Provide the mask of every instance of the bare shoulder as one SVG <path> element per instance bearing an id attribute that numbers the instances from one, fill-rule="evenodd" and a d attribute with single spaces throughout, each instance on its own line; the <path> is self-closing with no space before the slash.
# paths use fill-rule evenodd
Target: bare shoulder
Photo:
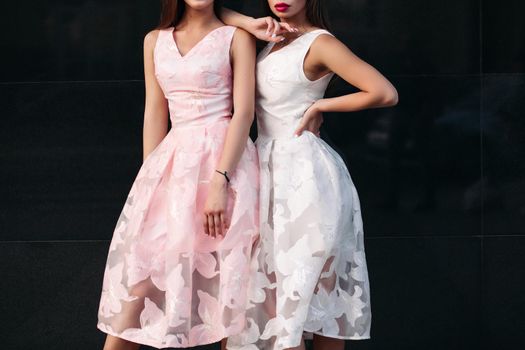
<path id="1" fill-rule="evenodd" d="M 144 42 L 144 46 L 145 50 L 147 49 L 151 50 L 155 47 L 158 36 L 160 31 L 159 29 L 156 29 L 149 32 L 145 35 Z"/>
<path id="2" fill-rule="evenodd" d="M 344 43 L 343 43 L 338 39 L 334 36 L 327 33 L 323 33 L 318 36 L 314 41 L 312 45 L 312 49 L 313 51 L 324 52 L 329 52 L 329 50 L 335 49 L 339 49 L 343 47 L 347 48 L 346 47 Z"/>
<path id="3" fill-rule="evenodd" d="M 255 38 L 249 33 L 243 29 L 240 28 L 236 28 L 236 29 L 233 36 L 233 44 L 238 45 L 250 45 L 255 42 Z"/>

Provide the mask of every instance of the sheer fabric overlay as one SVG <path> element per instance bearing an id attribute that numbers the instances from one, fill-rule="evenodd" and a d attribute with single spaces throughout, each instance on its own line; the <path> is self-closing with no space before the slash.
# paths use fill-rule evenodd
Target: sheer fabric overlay
<path id="1" fill-rule="evenodd" d="M 204 234 L 202 220 L 209 182 L 220 158 L 231 116 L 232 104 L 232 75 L 229 50 L 235 27 L 224 26 L 211 32 L 188 53 L 182 57 L 178 52 L 172 29 L 160 30 L 154 54 L 157 79 L 169 103 L 172 128 L 162 142 L 145 160 L 134 182 L 114 231 L 106 265 L 98 317 L 98 328 L 106 333 L 134 342 L 159 348 L 174 347 L 188 347 L 212 343 L 242 331 L 246 324 L 245 314 L 252 252 L 252 248 L 258 237 L 258 161 L 254 144 L 248 141 L 243 155 L 231 178 L 227 215 L 231 219 L 230 227 L 224 238 L 213 239 Z"/>
<path id="2" fill-rule="evenodd" d="M 342 158 L 322 140 L 310 132 L 294 137 L 294 131 L 307 108 L 318 99 L 322 98 L 331 76 L 326 76 L 314 82 L 308 80 L 303 71 L 303 60 L 314 40 L 321 34 L 330 34 L 322 29 L 304 35 L 281 50 L 271 53 L 272 43 L 258 57 L 257 75 L 258 81 L 257 114 L 259 137 L 256 143 L 258 148 L 261 174 L 261 241 L 254 252 L 248 304 L 248 324 L 243 333 L 228 340 L 228 349 L 254 350 L 258 349 L 275 350 L 298 346 L 305 331 L 338 339 L 366 339 L 370 337 L 371 314 L 369 284 L 364 245 L 364 233 L 358 194 Z"/>

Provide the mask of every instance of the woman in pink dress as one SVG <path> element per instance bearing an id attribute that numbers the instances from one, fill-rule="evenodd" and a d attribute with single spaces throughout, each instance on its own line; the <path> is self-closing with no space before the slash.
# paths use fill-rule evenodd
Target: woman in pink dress
<path id="1" fill-rule="evenodd" d="M 108 334 L 104 350 L 138 349 L 141 343 L 158 348 L 173 347 L 189 347 L 213 343 L 240 332 L 245 325 L 245 310 L 252 244 L 258 239 L 258 164 L 256 150 L 248 136 L 254 113 L 255 46 L 251 36 L 245 32 L 223 24 L 216 15 L 220 4 L 211 0 L 164 0 L 160 27 L 146 35 L 144 43 L 144 57 L 146 96 L 144 119 L 144 162 L 132 187 L 117 224 L 109 250 L 98 317 L 98 328 Z M 168 115 L 172 126 L 168 132 Z"/>

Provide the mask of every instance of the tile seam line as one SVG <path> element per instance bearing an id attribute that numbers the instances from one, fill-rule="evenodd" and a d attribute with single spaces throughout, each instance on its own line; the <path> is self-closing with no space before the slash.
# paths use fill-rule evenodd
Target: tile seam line
<path id="1" fill-rule="evenodd" d="M 49 84 L 91 84 L 114 83 L 142 83 L 145 81 L 138 79 L 121 79 L 119 80 L 53 80 L 31 81 L 6 81 L 0 82 L 0 85 L 26 85 Z M 385 74 L 391 78 L 443 78 L 466 77 L 475 78 L 473 77 L 487 76 L 491 76 L 495 77 L 500 76 L 525 76 L 525 73 L 507 72 L 503 72 L 489 73 L 486 72 L 482 73 L 469 73 L 461 74 L 463 73 L 451 74 Z"/>
<path id="2" fill-rule="evenodd" d="M 480 276 L 478 281 L 479 291 L 478 298 L 479 302 L 478 307 L 478 339 L 480 343 L 483 343 L 484 335 L 483 328 L 484 330 L 485 308 L 485 302 L 484 289 L 486 281 L 485 277 L 483 273 L 485 269 L 485 235 L 485 203 L 484 166 L 484 140 L 483 136 L 484 120 L 484 77 L 485 79 L 483 64 L 484 66 L 484 44 L 483 46 L 484 37 L 483 33 L 484 29 L 484 23 L 483 19 L 484 13 L 483 8 L 484 4 L 484 0 L 478 0 L 479 12 L 478 14 L 479 18 L 478 24 L 479 28 L 479 82 L 480 86 L 479 105 L 479 120 L 480 126 L 479 131 L 479 145 L 480 149 L 479 154 L 480 166 L 481 188 L 481 204 L 480 227 L 481 237 L 479 240 L 479 265 Z"/>
<path id="3" fill-rule="evenodd" d="M 466 239 L 496 238 L 525 238 L 525 234 L 503 235 L 496 235 L 464 235 L 454 236 L 432 235 L 406 236 L 386 236 L 366 237 L 365 240 L 398 239 Z M 103 240 L 0 240 L 0 244 L 9 244 L 32 243 L 108 243 L 112 240 L 108 239 Z"/>

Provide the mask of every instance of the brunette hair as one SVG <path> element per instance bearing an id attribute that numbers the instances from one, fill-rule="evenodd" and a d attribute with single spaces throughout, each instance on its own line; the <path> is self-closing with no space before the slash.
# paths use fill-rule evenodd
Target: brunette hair
<path id="1" fill-rule="evenodd" d="M 184 0 L 161 0 L 161 12 L 159 24 L 157 29 L 165 29 L 171 27 L 176 27 L 180 22 L 184 14 L 186 6 Z M 214 9 L 216 16 L 220 18 L 220 13 L 222 6 L 222 0 L 214 0 Z"/>
<path id="2" fill-rule="evenodd" d="M 326 6 L 325 4 L 326 0 L 306 0 L 306 17 L 309 23 L 314 26 L 323 29 L 330 30 L 330 25 L 327 14 Z M 264 8 L 266 13 L 274 17 L 273 13 L 268 5 L 268 0 L 262 0 Z"/>

